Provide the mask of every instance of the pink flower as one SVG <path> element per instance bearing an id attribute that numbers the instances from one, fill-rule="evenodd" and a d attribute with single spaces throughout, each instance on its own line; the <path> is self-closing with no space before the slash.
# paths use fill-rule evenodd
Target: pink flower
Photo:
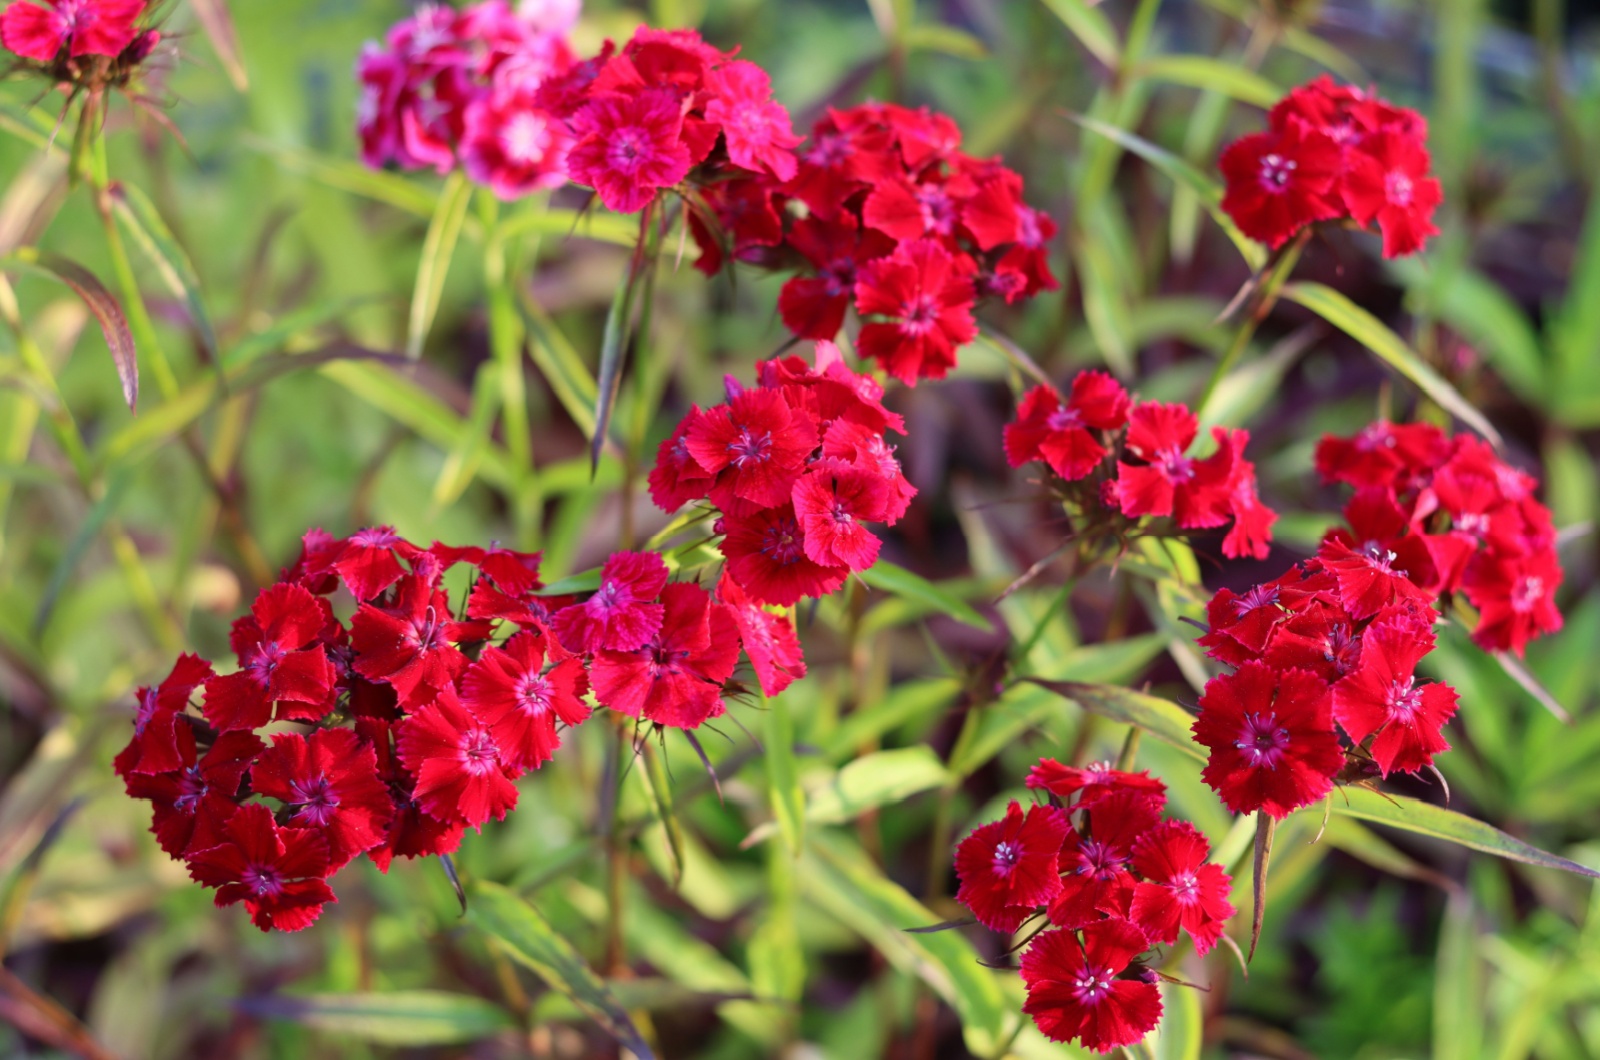
<path id="1" fill-rule="evenodd" d="M 1136 885 L 1131 917 L 1155 943 L 1175 944 L 1180 926 L 1192 936 L 1197 953 L 1204 957 L 1220 940 L 1225 923 L 1237 912 L 1227 899 L 1233 882 L 1221 866 L 1206 863 L 1210 845 L 1193 825 L 1179 821 L 1163 821 L 1139 837 L 1134 846 L 1132 867 L 1144 879 Z"/>
<path id="2" fill-rule="evenodd" d="M 601 582 L 597 590 L 587 601 L 566 607 L 552 615 L 551 628 L 570 651 L 587 653 L 601 650 L 634 651 L 652 639 L 662 626 L 663 606 L 654 601 L 666 584 L 668 576 L 666 564 L 659 554 L 623 551 L 611 554 L 602 568 Z"/>
<path id="3" fill-rule="evenodd" d="M 863 523 L 882 520 L 886 512 L 889 496 L 883 480 L 870 474 L 852 469 L 836 469 L 819 465 L 802 476 L 794 487 L 793 497 L 795 513 L 805 536 L 805 547 L 808 558 L 824 566 L 843 565 L 857 571 L 869 569 L 876 560 L 881 542 Z"/>
<path id="4" fill-rule="evenodd" d="M 465 110 L 465 130 L 459 153 L 468 178 L 491 189 L 498 198 L 511 202 L 539 190 L 560 187 L 567 182 L 566 155 L 572 140 L 562 123 L 535 105 L 527 92 L 492 92 L 473 101 Z"/>
<path id="5" fill-rule="evenodd" d="M 717 589 L 717 599 L 727 607 L 738 629 L 739 636 L 764 695 L 776 696 L 796 680 L 805 676 L 806 668 L 802 649 L 788 616 L 771 612 L 752 599 L 725 568 Z"/>
<path id="6" fill-rule="evenodd" d="M 459 692 L 464 706 L 489 726 L 506 764 L 514 770 L 534 769 L 550 759 L 559 742 L 557 722 L 574 727 L 589 717 L 591 711 L 582 699 L 589 682 L 581 660 L 568 656 L 545 670 L 548 641 L 537 633 L 521 632 L 507 641 L 503 648 L 489 646 L 463 676 Z"/>
<path id="7" fill-rule="evenodd" d="M 44 6 L 22 0 L 16 0 L 0 12 L 0 40 L 6 48 L 23 57 L 47 64 L 64 54 L 75 58 L 86 55 L 116 57 L 132 44 L 138 32 L 134 24 L 145 8 L 145 0 L 43 0 Z"/>
<path id="8" fill-rule="evenodd" d="M 572 123 L 576 141 L 567 160 L 572 179 L 595 188 L 607 208 L 630 214 L 641 210 L 661 188 L 674 186 L 686 178 L 693 161 L 683 139 L 683 116 L 677 95 L 671 89 L 647 88 L 629 95 L 613 94 L 594 97 L 574 115 Z"/>
<path id="9" fill-rule="evenodd" d="M 1053 388 L 1041 385 L 1030 389 L 1019 405 L 1016 420 L 1005 427 L 1004 444 L 1008 463 L 1015 468 L 1034 460 L 1042 460 L 1060 477 L 1070 482 L 1088 476 L 1109 453 L 1092 432 L 1115 430 L 1127 423 L 1130 405 L 1127 393 L 1112 377 L 1100 371 L 1085 371 L 1074 377 L 1069 397 L 1064 401 Z"/>
<path id="10" fill-rule="evenodd" d="M 676 728 L 691 729 L 724 712 L 721 695 L 723 683 L 731 676 L 736 665 L 740 646 L 736 622 L 726 606 L 716 602 L 696 583 L 682 582 L 667 585 L 661 592 L 665 615 L 658 634 L 634 652 L 602 651 L 595 655 L 591 673 L 596 699 L 618 712 Z"/>
<path id="11" fill-rule="evenodd" d="M 772 100 L 769 75 L 756 64 L 743 60 L 736 60 L 711 71 L 705 80 L 711 97 L 705 106 L 705 120 L 721 126 L 730 161 L 743 169 L 767 173 L 780 181 L 787 181 L 795 175 L 797 163 L 792 150 L 803 139 L 792 131 L 789 115 L 783 105 Z"/>
<path id="12" fill-rule="evenodd" d="M 761 389 L 744 391 L 729 402 L 704 411 L 689 426 L 685 441 L 689 452 L 704 470 L 718 476 L 710 496 L 725 512 L 735 507 L 734 497 L 761 507 L 771 507 L 787 501 L 807 461 L 820 442 L 815 426 L 805 417 L 794 413 L 779 392 Z"/>

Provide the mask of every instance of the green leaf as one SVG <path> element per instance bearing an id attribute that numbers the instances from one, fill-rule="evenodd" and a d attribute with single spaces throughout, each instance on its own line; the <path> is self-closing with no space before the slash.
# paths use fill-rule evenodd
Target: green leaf
<path id="1" fill-rule="evenodd" d="M 685 839 L 682 825 L 675 812 L 670 781 L 663 758 L 652 743 L 645 739 L 638 750 L 645 762 L 643 778 L 653 813 L 665 829 L 672 861 L 674 889 L 682 885 L 685 862 Z"/>
<path id="2" fill-rule="evenodd" d="M 446 180 L 425 236 L 415 282 L 408 324 L 406 355 L 413 359 L 419 358 L 438 309 L 446 279 L 471 199 L 472 187 L 462 172 L 455 172 Z"/>
<path id="3" fill-rule="evenodd" d="M 945 709 L 961 693 L 961 683 L 951 678 L 929 678 L 898 683 L 876 702 L 861 704 L 842 721 L 822 742 L 823 754 L 832 762 L 850 757 L 870 742 L 876 741 L 896 728 Z"/>
<path id="4" fill-rule="evenodd" d="M 542 208 L 521 213 L 508 218 L 499 225 L 496 233 L 499 238 L 506 241 L 526 235 L 563 238 L 571 236 L 633 248 L 638 237 L 638 224 L 627 217 L 591 210 L 581 212 L 569 209 Z"/>
<path id="5" fill-rule="evenodd" d="M 595 412 L 598 396 L 598 388 L 593 375 L 574 347 L 524 290 L 519 292 L 517 303 L 529 338 L 530 355 L 557 399 L 581 431 L 592 437 L 595 432 Z"/>
<path id="6" fill-rule="evenodd" d="M 1240 65 L 1200 55 L 1164 55 L 1146 60 L 1135 67 L 1133 76 L 1161 81 L 1215 92 L 1268 110 L 1285 95 L 1281 89 L 1260 75 Z"/>
<path id="7" fill-rule="evenodd" d="M 471 483 L 476 475 L 482 453 L 489 440 L 494 420 L 494 413 L 500 397 L 499 381 L 493 372 L 479 370 L 474 380 L 473 402 L 468 418 L 442 465 L 432 491 L 432 502 L 435 510 L 440 511 L 454 503 Z"/>
<path id="8" fill-rule="evenodd" d="M 1521 863 L 1570 872 L 1600 880 L 1600 872 L 1532 846 L 1483 822 L 1448 809 L 1402 796 L 1382 794 L 1367 788 L 1347 787 L 1332 795 L 1333 812 L 1443 840 L 1474 850 Z"/>
<path id="9" fill-rule="evenodd" d="M 1473 903 L 1467 891 L 1451 896 L 1440 927 L 1434 986 L 1433 1060 L 1476 1060 L 1483 1055 L 1484 1021 L 1482 986 L 1482 961 L 1477 952 L 1478 931 Z"/>
<path id="10" fill-rule="evenodd" d="M 1191 729 L 1194 718 L 1180 706 L 1167 700 L 1139 692 L 1109 685 L 1027 678 L 1028 683 L 1035 684 L 1073 701 L 1084 709 L 1117 722 L 1136 726 L 1153 736 L 1176 747 L 1198 761 L 1204 762 L 1207 757 L 1205 750 L 1192 739 Z"/>
<path id="11" fill-rule="evenodd" d="M 1266 249 L 1243 234 L 1221 208 L 1222 187 L 1190 163 L 1170 152 L 1119 127 L 1083 115 L 1068 115 L 1078 124 L 1121 145 L 1124 149 L 1142 158 L 1177 183 L 1191 190 L 1219 226 L 1230 239 L 1253 270 L 1259 271 L 1267 259 Z"/>
<path id="12" fill-rule="evenodd" d="M 921 603 L 967 625 L 986 631 L 992 628 L 989 620 L 968 604 L 937 585 L 905 569 L 881 559 L 870 568 L 860 573 L 861 580 L 869 587 Z"/>
<path id="13" fill-rule="evenodd" d="M 1550 397 L 1558 411 L 1577 425 L 1590 426 L 1600 422 L 1600 201 L 1591 193 L 1566 291 L 1549 327 L 1555 372 Z"/>
<path id="14" fill-rule="evenodd" d="M 33 623 L 35 634 L 43 630 L 63 589 L 83 558 L 88 548 L 116 511 L 131 481 L 131 476 L 125 470 L 112 476 L 104 492 L 94 503 L 78 525 L 56 565 L 40 597 Z"/>
<path id="15" fill-rule="evenodd" d="M 21 269 L 55 279 L 72 289 L 84 302 L 99 324 L 117 371 L 125 400 L 131 411 L 136 407 L 139 385 L 136 352 L 127 320 L 118 302 L 91 272 L 75 262 L 56 254 L 33 247 L 22 247 L 0 259 L 0 269 Z"/>
<path id="16" fill-rule="evenodd" d="M 847 764 L 822 785 L 811 790 L 805 802 L 804 821 L 810 824 L 839 824 L 853 820 L 870 811 L 904 801 L 914 795 L 943 786 L 951 779 L 951 773 L 928 746 L 918 745 L 913 747 L 869 753 Z M 763 842 L 781 829 L 782 818 L 754 828 L 744 841 L 746 847 Z"/>
<path id="17" fill-rule="evenodd" d="M 776 824 L 790 853 L 798 856 L 803 844 L 806 803 L 799 782 L 793 748 L 793 725 L 787 698 L 782 694 L 766 700 L 765 755 L 770 800 Z"/>
<path id="18" fill-rule="evenodd" d="M 116 215 L 170 292 L 184 302 L 204 348 L 215 361 L 219 355 L 214 329 L 200 292 L 198 277 L 187 255 L 148 197 L 135 186 L 116 181 L 111 187 L 109 193 Z"/>
<path id="19" fill-rule="evenodd" d="M 590 451 L 591 472 L 597 469 L 605 443 L 621 379 L 623 363 L 631 335 L 634 300 L 644 274 L 642 268 L 631 266 L 623 282 L 615 292 L 605 320 L 597 378 Z"/>
<path id="20" fill-rule="evenodd" d="M 376 1044 L 410 1047 L 461 1044 L 477 1041 L 517 1027 L 516 1021 L 498 1005 L 474 996 L 431 990 L 407 990 L 378 993 L 275 995 L 240 999 L 237 1006 L 252 1016 L 293 1022 L 319 1031 L 351 1037 Z"/>
<path id="21" fill-rule="evenodd" d="M 1130 314 L 1125 287 L 1106 242 L 1091 235 L 1075 243 L 1082 292 L 1084 316 L 1099 352 L 1105 362 L 1118 377 L 1129 380 L 1135 372 L 1134 355 L 1127 338 Z"/>
<path id="22" fill-rule="evenodd" d="M 653 1054 L 640 1035 L 623 1006 L 568 941 L 559 935 L 529 903 L 501 885 L 485 882 L 476 886 L 468 917 L 504 945 L 511 957 L 540 976 L 551 988 L 563 994 L 600 1027 L 642 1060 L 653 1060 Z"/>
<path id="23" fill-rule="evenodd" d="M 819 824 L 836 824 L 852 820 L 871 810 L 904 801 L 913 795 L 939 787 L 949 779 L 949 773 L 934 751 L 924 744 L 912 747 L 869 753 L 845 765 L 827 784 L 810 792 L 806 801 L 805 817 L 808 822 Z"/>
<path id="24" fill-rule="evenodd" d="M 910 934 L 907 929 L 932 925 L 943 920 L 890 880 L 849 841 L 835 834 L 820 834 L 808 847 L 800 872 L 802 892 L 819 908 L 862 936 L 895 967 L 922 980 L 954 1010 L 961 1022 L 968 1051 L 983 1057 L 998 1055 L 1021 1021 L 1021 1015 L 1001 990 L 996 976 L 980 964 L 978 952 L 959 931 L 946 931 L 929 934 Z"/>
<path id="25" fill-rule="evenodd" d="M 1120 65 L 1120 46 L 1115 29 L 1110 20 L 1099 7 L 1090 5 L 1086 0 L 1043 0 L 1044 4 L 1059 18 L 1078 41 L 1098 60 L 1108 68 L 1115 69 Z"/>
<path id="26" fill-rule="evenodd" d="M 902 36 L 902 41 L 907 50 L 932 52 L 962 59 L 981 60 L 989 56 L 988 50 L 981 40 L 962 30 L 944 24 L 922 24 L 913 26 Z"/>
<path id="27" fill-rule="evenodd" d="M 1504 290 L 1477 271 L 1464 267 L 1455 269 L 1447 282 L 1428 287 L 1429 277 L 1421 264 L 1411 259 L 1400 259 L 1390 266 L 1412 289 L 1426 289 L 1429 307 L 1484 355 L 1496 372 L 1524 399 L 1537 404 L 1545 399 L 1547 369 L 1540 338 L 1529 318 Z"/>
<path id="28" fill-rule="evenodd" d="M 1320 284 L 1298 281 L 1285 286 L 1283 296 L 1311 310 L 1358 341 L 1422 390 L 1428 397 L 1476 431 L 1498 448 L 1503 447 L 1503 440 L 1487 418 L 1463 398 L 1453 386 L 1428 365 L 1397 335 L 1372 314 L 1339 292 Z"/>
<path id="29" fill-rule="evenodd" d="M 424 218 L 433 217 L 437 202 L 436 198 L 410 179 L 395 173 L 371 169 L 355 160 L 339 158 L 328 158 L 296 148 L 251 139 L 246 137 L 244 143 L 273 157 L 284 169 L 307 177 L 322 185 L 383 203 Z"/>
<path id="30" fill-rule="evenodd" d="M 243 61 L 237 33 L 225 0 L 190 0 L 190 5 L 235 88 L 240 92 L 245 92 L 249 89 L 248 77 Z"/>
<path id="31" fill-rule="evenodd" d="M 1163 1009 L 1154 1046 L 1154 1060 L 1200 1060 L 1203 1042 L 1204 1015 L 1202 1010 L 1199 991 L 1190 986 L 1163 982 L 1160 986 Z"/>

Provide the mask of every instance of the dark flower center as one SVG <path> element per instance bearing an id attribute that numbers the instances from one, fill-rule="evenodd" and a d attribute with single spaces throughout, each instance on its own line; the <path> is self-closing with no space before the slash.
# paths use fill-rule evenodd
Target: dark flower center
<path id="1" fill-rule="evenodd" d="M 1275 769 L 1283 757 L 1290 740 L 1287 729 L 1278 725 L 1274 713 L 1269 712 L 1264 714 L 1246 713 L 1240 739 L 1236 740 L 1235 747 L 1240 750 L 1250 766 L 1258 768 Z"/>

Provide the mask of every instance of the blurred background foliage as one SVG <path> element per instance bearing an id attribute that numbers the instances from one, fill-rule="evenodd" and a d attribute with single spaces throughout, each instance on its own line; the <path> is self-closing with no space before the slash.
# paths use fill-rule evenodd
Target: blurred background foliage
<path id="1" fill-rule="evenodd" d="M 123 797 L 108 762 L 128 730 L 134 685 L 160 676 L 179 647 L 221 655 L 229 622 L 314 525 L 340 534 L 379 521 L 414 539 L 543 547 L 548 579 L 592 568 L 619 540 L 661 528 L 633 473 L 680 415 L 782 344 L 773 279 L 666 269 L 620 399 L 613 444 L 591 487 L 584 437 L 604 314 L 625 267 L 631 227 L 603 215 L 577 221 L 578 193 L 505 207 L 522 234 L 508 243 L 528 357 L 510 368 L 490 350 L 484 293 L 490 205 L 469 208 L 420 364 L 403 364 L 419 261 L 442 181 L 364 171 L 354 160 L 355 54 L 409 8 L 396 0 L 230 0 L 249 84 L 238 91 L 184 2 L 167 7 L 181 61 L 151 87 L 185 144 L 120 102 L 111 115 L 110 173 L 146 195 L 199 277 L 191 292 L 137 258 L 168 376 L 142 347 L 145 393 L 136 417 L 123 406 L 102 340 L 79 302 L 44 279 L 16 279 L 21 326 L 0 332 L 0 1054 L 52 1056 L 48 1041 L 15 1030 L 43 1017 L 124 1057 L 593 1056 L 616 1047 L 465 918 L 438 863 L 350 867 L 323 922 L 299 936 L 262 936 L 235 910 L 219 914 L 146 834 L 148 808 Z M 1310 246 L 1299 275 L 1335 287 L 1382 319 L 1503 429 L 1516 462 L 1541 471 L 1564 538 L 1566 631 L 1531 648 L 1528 667 L 1575 718 L 1565 726 L 1462 637 L 1447 638 L 1429 662 L 1463 697 L 1442 767 L 1456 807 L 1549 850 L 1600 865 L 1600 600 L 1595 587 L 1596 443 L 1600 434 L 1600 112 L 1595 5 L 1548 0 L 1105 0 L 660 0 L 641 6 L 590 0 L 577 36 L 581 52 L 637 23 L 690 26 L 762 63 L 802 128 L 826 106 L 871 96 L 933 106 L 957 117 L 972 155 L 1002 153 L 1063 228 L 1055 253 L 1064 291 L 983 321 L 1058 377 L 1101 362 L 1129 376 L 1145 398 L 1194 399 L 1229 336 L 1214 320 L 1249 273 L 1191 188 L 1070 120 L 1076 112 L 1125 128 L 1209 173 L 1222 142 L 1262 125 L 1261 104 L 1324 69 L 1424 112 L 1447 197 L 1439 237 L 1420 261 L 1387 268 L 1370 237 L 1336 233 Z M 1202 591 L 1271 577 L 1314 543 L 1338 502 L 1309 472 L 1316 437 L 1415 412 L 1414 394 L 1356 342 L 1286 302 L 1223 389 L 1222 419 L 1251 428 L 1267 501 L 1286 514 L 1270 561 L 1221 566 L 1216 541 L 1131 557 L 1121 577 L 1050 568 L 997 607 L 999 590 L 1058 546 L 1059 528 L 1024 476 L 1006 473 L 998 439 L 1019 382 L 990 339 L 969 348 L 954 379 L 892 394 L 911 426 L 900 453 L 921 495 L 884 555 L 926 579 L 846 592 L 805 617 L 812 677 L 709 740 L 723 799 L 685 743 L 661 746 L 671 801 L 642 766 L 629 771 L 619 812 L 634 838 L 624 887 L 626 961 L 603 972 L 662 1056 L 1071 1056 L 1019 1025 L 1020 982 L 976 963 L 1002 949 L 989 932 L 903 933 L 951 915 L 950 840 L 995 814 L 1037 757 L 1113 758 L 1123 732 L 1034 687 L 992 696 L 1002 662 L 1043 677 L 1149 686 L 1192 703 L 1199 664 L 1177 619 Z M 1587 1058 L 1600 1054 L 1600 909 L 1589 884 L 1333 817 L 1320 843 L 1314 809 L 1280 827 L 1266 932 L 1247 981 L 1225 949 L 1177 968 L 1209 992 L 1171 988 L 1156 1056 Z M 598 803 L 609 729 L 585 725 L 548 767 L 523 780 L 519 810 L 462 847 L 461 875 L 508 885 L 597 963 L 607 907 Z M 0 112 L 0 247 L 37 243 L 112 276 L 98 217 L 47 140 L 60 100 L 13 79 Z M 1178 752 L 1147 740 L 1137 759 L 1172 785 L 1172 808 L 1236 855 L 1248 840 Z M 526 384 L 528 432 L 501 408 L 508 382 Z"/>

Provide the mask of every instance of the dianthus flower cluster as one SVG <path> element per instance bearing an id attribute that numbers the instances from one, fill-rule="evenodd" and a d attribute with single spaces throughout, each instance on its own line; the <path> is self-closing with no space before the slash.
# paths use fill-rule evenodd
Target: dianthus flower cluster
<path id="1" fill-rule="evenodd" d="M 1442 198 L 1441 185 L 1430 173 L 1425 120 L 1413 110 L 1396 106 L 1356 87 L 1339 85 L 1325 75 L 1292 91 L 1269 111 L 1269 130 L 1240 138 L 1225 149 L 1219 163 L 1226 185 L 1222 206 L 1244 234 L 1276 249 L 1307 226 L 1322 221 L 1349 219 L 1364 227 L 1376 224 L 1382 235 L 1385 259 L 1416 253 L 1427 238 L 1438 233 L 1431 219 Z"/>
<path id="2" fill-rule="evenodd" d="M 769 75 L 757 65 L 710 46 L 693 30 L 658 30 L 642 26 L 619 52 L 609 40 L 599 55 L 546 82 L 538 94 L 539 102 L 562 122 L 574 144 L 568 160 L 572 181 L 592 187 L 606 207 L 626 214 L 642 210 L 662 190 L 700 188 L 757 173 L 783 181 L 794 173 L 796 162 L 792 149 L 801 139 L 793 133 L 787 109 L 772 99 Z"/>
<path id="3" fill-rule="evenodd" d="M 1208 863 L 1209 843 L 1190 823 L 1160 819 L 1165 803 L 1165 784 L 1145 773 L 1129 773 L 1101 765 L 1079 769 L 1045 758 L 1030 771 L 1027 786 L 1048 795 L 1048 802 L 1026 809 L 1012 801 L 1003 819 L 978 827 L 959 844 L 954 863 L 960 883 L 957 898 L 985 927 L 1012 934 L 1036 916 L 1045 918 L 1021 958 L 1021 974 L 1028 987 L 1025 1011 L 1051 1041 L 1079 1040 L 1085 1048 L 1101 1052 L 1137 1043 L 1158 1023 L 1162 1010 L 1156 974 L 1141 957 L 1155 945 L 1177 943 L 1181 931 L 1187 933 L 1202 956 L 1217 944 L 1234 909 L 1228 900 L 1232 880 L 1221 866 Z"/>
<path id="4" fill-rule="evenodd" d="M 1037 385 L 1024 395 L 1015 418 L 1004 430 L 1005 455 L 1013 468 L 1040 461 L 1053 473 L 1057 490 L 1084 520 L 1080 532 L 1102 532 L 1125 538 L 1144 517 L 1171 517 L 1181 531 L 1216 528 L 1233 523 L 1222 544 L 1224 555 L 1266 557 L 1277 515 L 1258 498 L 1254 464 L 1242 456 L 1250 435 L 1243 429 L 1211 428 L 1216 451 L 1204 458 L 1192 455 L 1198 430 L 1197 418 L 1185 405 L 1147 402 L 1134 405 L 1121 385 L 1104 372 L 1088 371 L 1078 373 L 1065 397 L 1051 386 Z"/>
<path id="5" fill-rule="evenodd" d="M 961 131 L 947 115 L 872 102 L 828 113 L 815 124 L 795 166 L 737 177 L 703 188 L 704 209 L 691 214 L 691 229 L 702 252 L 696 267 L 713 275 L 731 258 L 797 274 L 783 285 L 778 304 L 783 321 L 800 339 L 835 340 L 852 306 L 862 321 L 857 350 L 909 386 L 924 378 L 942 379 L 956 363 L 957 350 L 977 336 L 973 310 L 978 299 L 993 296 L 1012 302 L 1058 286 L 1047 261 L 1048 244 L 1057 229 L 1048 216 L 1024 203 L 1022 178 L 995 159 L 977 160 L 959 150 Z"/>
<path id="6" fill-rule="evenodd" d="M 498 548 L 418 547 L 381 526 L 339 541 L 317 530 L 306 535 L 301 556 L 231 629 L 236 668 L 221 674 L 197 656 L 184 654 L 159 686 L 139 690 L 133 738 L 114 763 L 130 795 L 153 803 L 153 830 L 164 851 L 185 861 L 195 881 L 216 889 L 219 907 L 243 901 L 258 927 L 291 931 L 308 927 L 334 895 L 326 880 L 362 853 L 386 872 L 392 858 L 449 854 L 465 830 L 505 816 L 517 803 L 516 779 L 552 758 L 564 729 L 587 720 L 595 703 L 664 726 L 691 728 L 725 712 L 724 699 L 744 641 L 765 683 L 777 657 L 790 673 L 804 673 L 793 629 L 725 583 L 717 599 L 693 581 L 671 582 L 665 561 L 655 553 L 617 552 L 606 561 L 596 590 L 586 598 L 540 595 L 539 556 Z M 455 617 L 442 578 L 458 563 L 472 567 L 462 615 Z M 347 620 L 336 614 L 335 603 L 354 606 Z"/>
<path id="7" fill-rule="evenodd" d="M 141 20 L 148 10 L 144 0 L 14 0 L 0 14 L 0 44 L 17 55 L 39 65 L 43 74 L 55 83 L 120 85 L 148 58 L 162 37 L 154 28 L 141 28 Z"/>
<path id="8" fill-rule="evenodd" d="M 1482 612 L 1474 638 L 1485 649 L 1521 651 L 1529 638 L 1561 626 L 1552 595 L 1561 578 L 1549 511 L 1533 497 L 1534 480 L 1502 462 L 1485 443 L 1465 435 L 1451 439 L 1431 425 L 1376 423 L 1352 438 L 1324 437 L 1315 458 L 1324 479 L 1357 487 L 1344 512 L 1347 525 L 1328 532 L 1316 556 L 1241 596 L 1223 588 L 1208 604 L 1209 632 L 1199 640 L 1212 657 L 1236 669 L 1207 683 L 1193 732 L 1211 752 L 1203 776 L 1232 810 L 1282 816 L 1327 795 L 1341 777 L 1424 770 L 1449 746 L 1441 730 L 1456 710 L 1456 692 L 1446 684 L 1420 682 L 1415 667 L 1435 646 L 1436 605 L 1462 591 Z"/>
<path id="9" fill-rule="evenodd" d="M 839 588 L 852 571 L 864 571 L 876 562 L 881 543 L 867 523 L 897 523 L 915 494 L 884 435 L 887 430 L 904 431 L 903 418 L 883 407 L 881 387 L 871 378 L 844 366 L 836 345 L 818 341 L 815 368 L 797 356 L 758 363 L 756 387 L 744 388 L 729 378 L 727 402 L 704 410 L 694 407 L 661 446 L 648 482 L 654 502 L 669 513 L 691 503 L 705 502 L 719 514 L 714 525 L 726 563 L 724 580 L 756 604 L 790 606 L 803 597 L 821 597 Z"/>
<path id="10" fill-rule="evenodd" d="M 368 43 L 358 61 L 356 71 L 361 90 L 358 126 L 363 161 L 375 168 L 392 162 L 404 169 L 430 168 L 445 174 L 460 165 L 471 180 L 488 187 L 501 199 L 512 199 L 566 183 L 567 155 L 572 143 L 564 124 L 537 98 L 542 83 L 570 69 L 575 61 L 564 34 L 577 15 L 577 4 L 559 0 L 524 5 L 515 12 L 505 0 L 486 0 L 458 11 L 442 4 L 428 3 L 390 29 L 384 46 Z"/>

